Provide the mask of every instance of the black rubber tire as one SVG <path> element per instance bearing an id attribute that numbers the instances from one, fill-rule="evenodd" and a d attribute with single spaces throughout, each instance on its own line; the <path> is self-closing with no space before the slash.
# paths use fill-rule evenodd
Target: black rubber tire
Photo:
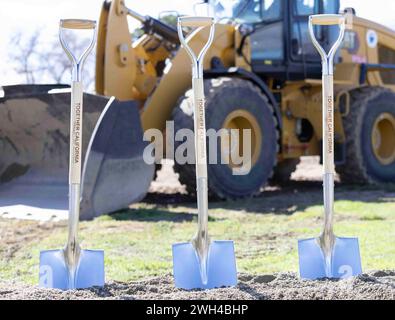
<path id="1" fill-rule="evenodd" d="M 340 176 L 342 182 L 356 184 L 395 183 L 395 160 L 392 164 L 384 165 L 380 163 L 374 154 L 371 142 L 371 135 L 374 124 L 379 115 L 383 113 L 389 113 L 395 116 L 395 93 L 388 89 L 380 87 L 361 87 L 350 92 L 351 98 L 350 112 L 343 121 L 346 137 L 346 160 L 344 165 L 338 165 L 336 169 Z"/>
<path id="2" fill-rule="evenodd" d="M 233 111 L 242 107 L 254 115 L 261 128 L 264 138 L 262 139 L 261 152 L 256 163 L 251 169 L 250 173 L 244 176 L 234 176 L 230 167 L 225 164 L 208 165 L 208 173 L 209 193 L 211 197 L 216 197 L 222 199 L 238 199 L 252 196 L 260 192 L 261 188 L 267 183 L 273 172 L 277 159 L 279 134 L 278 127 L 273 108 L 268 99 L 261 90 L 248 81 L 236 78 L 223 78 L 205 80 L 206 108 L 206 128 L 220 130 L 226 117 Z M 187 128 L 193 130 L 193 117 L 192 90 L 188 90 L 184 96 L 180 98 L 172 113 L 175 126 L 175 132 L 180 129 Z M 174 169 L 179 175 L 180 183 L 185 185 L 189 194 L 196 194 L 195 166 L 190 164 L 180 165 L 175 161 Z M 175 149 L 181 142 L 175 142 Z M 221 152 L 218 145 L 218 154 Z"/>
<path id="3" fill-rule="evenodd" d="M 279 184 L 283 184 L 289 181 L 293 172 L 295 171 L 297 166 L 300 162 L 300 158 L 296 158 L 292 159 L 286 159 L 278 163 L 274 170 L 273 176 L 270 180 L 270 184 L 274 185 Z"/>

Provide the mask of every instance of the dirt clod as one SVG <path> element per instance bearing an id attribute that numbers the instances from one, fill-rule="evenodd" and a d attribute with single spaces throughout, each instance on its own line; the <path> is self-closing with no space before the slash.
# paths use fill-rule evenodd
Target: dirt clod
<path id="1" fill-rule="evenodd" d="M 260 275 L 262 276 L 258 276 L 254 278 L 253 277 L 253 281 L 256 283 L 269 283 L 275 280 L 276 278 L 275 276 L 271 275 Z"/>
<path id="2" fill-rule="evenodd" d="M 159 299 L 180 300 L 184 299 L 225 300 L 237 300 L 241 299 L 254 300 L 258 299 L 263 300 L 271 299 L 292 300 L 351 300 L 355 299 L 384 300 L 395 300 L 395 272 L 389 271 L 377 271 L 346 280 L 328 280 L 312 281 L 302 280 L 294 273 L 285 273 L 274 275 L 264 275 L 256 276 L 244 274 L 239 275 L 239 284 L 234 288 L 223 288 L 211 290 L 186 291 L 174 288 L 172 277 L 169 275 L 139 282 L 122 283 L 118 282 L 108 282 L 104 288 L 94 288 L 87 290 L 65 291 L 40 289 L 34 286 L 29 286 L 11 282 L 0 282 L 0 299 L 51 299 L 59 300 L 112 299 L 124 300 L 141 299 Z"/>

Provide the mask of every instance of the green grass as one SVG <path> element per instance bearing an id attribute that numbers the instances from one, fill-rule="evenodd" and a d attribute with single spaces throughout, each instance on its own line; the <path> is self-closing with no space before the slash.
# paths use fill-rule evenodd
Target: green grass
<path id="1" fill-rule="evenodd" d="M 298 262 L 297 249 L 297 239 L 314 237 L 319 234 L 322 223 L 321 193 L 315 190 L 311 196 L 306 190 L 306 194 L 274 195 L 245 201 L 211 204 L 209 229 L 213 239 L 231 239 L 235 241 L 238 270 L 242 272 L 265 274 L 286 271 L 297 271 Z M 80 223 L 80 237 L 84 248 L 97 249 L 105 249 L 106 280 L 130 281 L 170 273 L 172 269 L 171 245 L 175 243 L 189 241 L 196 229 L 196 211 L 193 203 L 163 206 L 141 203 L 135 205 L 129 210 L 112 215 L 105 215 L 93 221 Z M 395 269 L 395 196 L 387 191 L 364 202 L 370 191 L 355 191 L 345 191 L 336 203 L 335 231 L 338 236 L 355 236 L 359 238 L 363 265 L 364 270 Z M 55 228 L 44 228 L 36 222 L 26 222 L 7 220 L 0 220 L 0 275 L 3 280 L 15 280 L 33 284 L 37 283 L 39 250 L 61 248 L 66 240 L 66 230 L 64 222 Z M 10 254 L 9 247 L 14 245 L 14 252 Z M 24 234 L 28 232 L 31 236 L 26 240 Z"/>

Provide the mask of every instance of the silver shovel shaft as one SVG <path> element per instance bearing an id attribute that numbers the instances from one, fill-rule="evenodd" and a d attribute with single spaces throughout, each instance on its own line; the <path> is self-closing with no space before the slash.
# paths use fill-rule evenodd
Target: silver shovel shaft
<path id="1" fill-rule="evenodd" d="M 197 192 L 198 196 L 198 208 L 199 216 L 198 220 L 199 228 L 199 233 L 207 233 L 208 213 L 208 197 L 207 195 L 208 191 L 207 180 L 208 176 L 207 171 L 206 138 L 205 115 L 204 83 L 202 78 L 196 78 L 192 81 L 194 96 L 194 127 L 195 133 L 196 167 Z"/>
<path id="2" fill-rule="evenodd" d="M 334 131 L 334 57 L 343 40 L 345 32 L 345 17 L 341 15 L 316 15 L 309 18 L 309 30 L 310 36 L 314 45 L 320 54 L 322 59 L 322 86 L 323 104 L 322 108 L 323 120 L 323 161 L 324 169 L 323 182 L 324 204 L 324 225 L 322 233 L 319 239 L 320 245 L 324 253 L 326 262 L 326 274 L 330 275 L 332 268 L 332 254 L 335 243 L 335 236 L 333 230 L 334 202 L 334 177 L 335 173 L 334 154 L 335 148 Z M 316 39 L 314 32 L 314 25 L 338 25 L 340 29 L 339 36 L 337 40 L 327 54 Z"/>
<path id="3" fill-rule="evenodd" d="M 77 238 L 80 210 L 81 186 L 82 153 L 83 103 L 82 69 L 85 61 L 94 46 L 96 38 L 96 22 L 88 20 L 79 20 L 69 19 L 60 21 L 60 27 L 59 38 L 62 46 L 69 57 L 73 65 L 72 74 L 71 96 L 70 139 L 69 177 L 69 221 L 68 240 L 64 251 L 65 259 L 69 273 L 69 283 L 70 289 L 76 288 L 76 275 L 78 267 L 81 250 Z M 63 29 L 89 29 L 93 30 L 93 35 L 90 44 L 78 59 L 69 48 L 63 34 Z"/>
<path id="4" fill-rule="evenodd" d="M 197 203 L 198 207 L 198 229 L 196 234 L 192 241 L 192 243 L 198 255 L 200 264 L 200 270 L 202 282 L 206 285 L 208 281 L 207 266 L 210 243 L 210 239 L 208 233 L 208 184 L 206 144 L 205 107 L 204 85 L 203 74 L 203 63 L 205 54 L 213 42 L 215 29 L 213 19 L 206 17 L 180 17 L 178 21 L 178 32 L 181 43 L 187 52 L 191 59 L 192 65 L 192 79 L 194 110 L 195 151 L 196 163 Z M 210 26 L 210 33 L 208 41 L 197 57 L 194 52 L 188 45 L 184 37 L 183 26 L 200 28 Z"/>
<path id="5" fill-rule="evenodd" d="M 322 80 L 323 86 L 323 127 L 323 159 L 324 173 L 323 178 L 324 200 L 325 215 L 324 218 L 324 226 L 323 235 L 329 235 L 333 234 L 333 224 L 334 202 L 334 177 L 335 173 L 334 156 L 334 120 L 333 80 L 333 75 L 324 75 Z"/>
<path id="6" fill-rule="evenodd" d="M 69 283 L 71 288 L 76 288 L 76 281 L 75 277 L 79 259 L 80 249 L 77 238 L 78 234 L 78 228 L 80 212 L 81 178 L 81 168 L 82 154 L 81 150 L 82 144 L 82 128 L 83 124 L 82 120 L 83 108 L 83 88 L 81 82 L 72 82 L 71 99 L 71 109 L 70 132 L 70 147 L 69 170 L 69 220 L 68 241 L 65 250 L 65 258 L 67 262 L 69 271 Z"/>
<path id="7" fill-rule="evenodd" d="M 194 96 L 194 127 L 195 133 L 196 167 L 197 195 L 198 217 L 198 230 L 196 235 L 193 240 L 194 247 L 197 251 L 203 266 L 207 265 L 208 249 L 209 251 L 210 239 L 208 233 L 208 183 L 206 145 L 205 112 L 204 83 L 202 78 L 196 78 L 192 80 Z M 206 285 L 208 280 L 206 272 L 202 272 L 202 282 Z M 205 267 L 200 269 L 205 271 Z"/>

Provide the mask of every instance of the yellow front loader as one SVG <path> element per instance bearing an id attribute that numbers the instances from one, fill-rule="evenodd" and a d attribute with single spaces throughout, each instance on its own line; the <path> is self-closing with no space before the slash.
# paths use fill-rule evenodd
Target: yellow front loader
<path id="1" fill-rule="evenodd" d="M 308 36 L 307 23 L 310 14 L 339 13 L 339 1 L 306 0 L 208 0 L 207 4 L 217 19 L 215 39 L 205 61 L 206 120 L 208 129 L 238 129 L 243 142 L 243 129 L 251 129 L 251 170 L 245 175 L 234 175 L 239 163 L 209 164 L 209 188 L 211 195 L 224 199 L 239 199 L 257 194 L 269 182 L 283 182 L 288 180 L 302 156 L 321 156 L 322 124 L 321 95 L 321 61 Z M 148 142 L 143 140 L 143 132 L 153 129 L 169 135 L 165 122 L 174 120 L 174 131 L 193 128 L 189 59 L 186 52 L 180 48 L 175 28 L 149 16 L 144 16 L 127 7 L 122 0 L 104 1 L 100 17 L 96 61 L 96 95 L 86 95 L 87 113 L 86 150 L 82 204 L 82 217 L 89 218 L 122 208 L 144 196 L 154 175 L 155 165 L 143 160 Z M 374 183 L 395 182 L 395 32 L 380 25 L 357 17 L 352 8 L 345 11 L 349 26 L 343 46 L 335 60 L 335 123 L 336 169 L 342 181 L 354 183 Z M 0 181 L 4 183 L 0 188 L 1 200 L 0 205 L 8 209 L 17 203 L 26 182 L 52 189 L 54 185 L 62 185 L 67 169 L 67 102 L 59 87 L 5 87 L 0 107 L 1 122 L 0 129 Z M 195 192 L 193 164 L 180 164 L 175 160 L 175 170 L 191 194 Z M 208 30 L 198 33 L 185 29 L 191 48 L 199 49 L 207 40 Z M 316 32 L 324 46 L 337 36 L 337 29 L 318 26 Z M 175 155 L 169 147 L 169 141 L 177 148 L 184 141 L 167 136 L 164 154 L 155 154 L 157 160 Z M 128 18 L 141 22 L 142 35 L 134 39 L 129 29 Z M 224 150 L 227 144 L 217 143 L 218 158 L 231 150 Z M 16 184 L 19 189 L 17 193 L 12 190 Z M 33 200 L 26 205 L 36 206 Z M 242 153 L 243 149 L 240 145 L 237 152 Z"/>

